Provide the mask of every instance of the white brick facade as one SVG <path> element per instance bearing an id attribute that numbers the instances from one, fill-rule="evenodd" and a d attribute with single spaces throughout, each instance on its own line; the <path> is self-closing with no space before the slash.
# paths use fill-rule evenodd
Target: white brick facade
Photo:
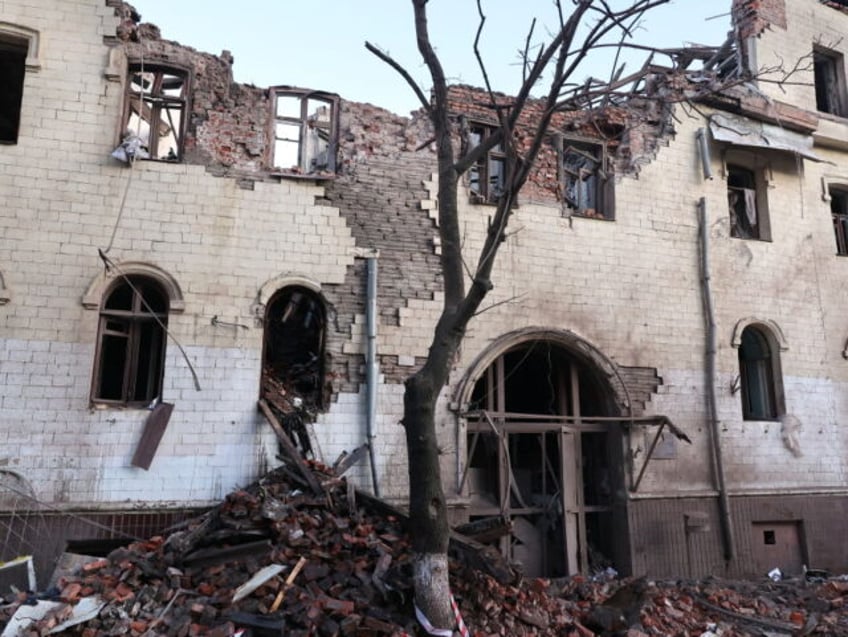
<path id="1" fill-rule="evenodd" d="M 0 469 L 13 471 L 30 484 L 39 500 L 61 509 L 163 507 L 212 503 L 276 463 L 276 439 L 256 409 L 262 363 L 264 300 L 284 281 L 306 281 L 317 290 L 334 289 L 329 342 L 335 373 L 347 364 L 347 377 L 336 379 L 331 403 L 311 426 L 318 458 L 328 463 L 366 441 L 364 376 L 361 369 L 366 343 L 360 256 L 376 246 L 362 238 L 369 211 L 383 205 L 370 190 L 361 216 L 348 215 L 329 184 L 302 178 L 240 182 L 238 174 L 221 177 L 195 163 L 137 162 L 131 170 L 111 158 L 121 124 L 124 53 L 103 43 L 119 24 L 103 0 L 64 2 L 0 0 L 0 21 L 38 32 L 40 69 L 27 70 L 18 143 L 0 146 L 0 401 Z M 721 144 L 711 143 L 713 180 L 703 178 L 695 134 L 709 124 L 695 112 L 677 107 L 675 133 L 635 175 L 617 176 L 615 222 L 564 216 L 560 205 L 522 200 L 492 276 L 495 287 L 484 305 L 493 307 L 473 320 L 440 405 L 438 428 L 447 491 L 460 504 L 455 485 L 466 456 L 463 422 L 452 409 L 473 362 L 498 338 L 520 329 L 567 330 L 602 352 L 616 366 L 654 368 L 663 382 L 647 404 L 646 413 L 667 415 L 693 440 L 677 445 L 677 458 L 651 461 L 638 495 L 642 498 L 715 494 L 705 398 L 705 324 L 699 267 L 698 200 L 704 197 L 709 218 L 710 258 L 718 337 L 716 389 L 725 467 L 731 494 L 827 493 L 845 496 L 848 476 L 848 365 L 845 361 L 848 259 L 835 256 L 833 226 L 822 183 L 848 183 L 848 126 L 844 118 L 824 117 L 825 141 L 816 136 L 821 164 L 778 152 L 767 152 L 770 242 L 731 238 Z M 168 343 L 162 399 L 177 405 L 149 471 L 130 466 L 148 410 L 93 407 L 90 400 L 100 298 L 105 286 L 98 250 L 108 247 L 115 232 L 109 255 L 116 263 L 144 263 L 171 277 L 182 303 L 167 323 L 197 374 L 202 391 L 196 390 L 186 361 L 173 341 Z M 413 290 L 397 308 L 383 305 L 378 328 L 380 357 L 397 365 L 379 384 L 375 447 L 382 495 L 401 501 L 406 491 L 402 374 L 426 356 L 442 299 L 421 261 L 439 251 L 429 212 L 435 205 L 435 184 L 425 178 L 417 181 L 393 222 L 400 226 L 420 222 L 428 247 L 380 245 L 381 275 Z M 738 391 L 737 324 L 750 318 L 778 326 L 786 340 L 780 358 L 786 412 L 800 419 L 800 457 L 786 447 L 779 422 L 744 420 Z M 785 61 L 802 58 L 816 41 L 836 42 L 848 29 L 848 17 L 816 2 L 796 2 L 787 7 L 788 32 L 767 28 L 757 43 L 760 64 L 768 64 L 778 50 Z M 488 219 L 487 207 L 465 203 L 461 210 L 467 254 L 479 252 Z M 815 104 L 810 86 L 792 85 L 785 95 L 763 82 L 763 93 L 807 110 Z M 646 450 L 644 430 L 632 434 L 628 451 L 640 464 Z M 369 464 L 361 462 L 350 474 L 360 485 L 370 486 Z"/>

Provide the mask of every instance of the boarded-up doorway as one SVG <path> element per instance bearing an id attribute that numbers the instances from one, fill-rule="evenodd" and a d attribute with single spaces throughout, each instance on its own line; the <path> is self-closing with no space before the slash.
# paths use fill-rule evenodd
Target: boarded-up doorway
<path id="1" fill-rule="evenodd" d="M 471 498 L 471 521 L 501 515 L 512 524 L 511 534 L 498 540 L 505 557 L 521 563 L 527 576 L 559 576 L 616 566 L 626 542 L 626 525 L 623 504 L 614 502 L 614 493 L 623 486 L 620 433 L 618 427 L 596 417 L 617 416 L 609 389 L 591 362 L 556 343 L 540 340 L 520 343 L 498 356 L 476 382 L 469 402 L 467 488 Z"/>

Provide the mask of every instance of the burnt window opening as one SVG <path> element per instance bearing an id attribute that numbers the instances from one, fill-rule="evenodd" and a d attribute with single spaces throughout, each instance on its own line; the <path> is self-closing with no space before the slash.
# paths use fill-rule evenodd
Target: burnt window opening
<path id="1" fill-rule="evenodd" d="M 562 140 L 560 168 L 564 202 L 572 215 L 599 219 L 614 220 L 614 185 L 605 146 L 601 143 L 568 139 Z"/>
<path id="2" fill-rule="evenodd" d="M 814 46 L 813 56 L 815 93 L 816 99 L 816 107 L 818 111 L 842 117 L 848 116 L 848 96 L 846 92 L 846 82 L 843 56 L 839 53 Z"/>
<path id="3" fill-rule="evenodd" d="M 848 256 L 848 189 L 840 188 L 829 186 L 830 205 L 833 225 L 837 249 L 837 255 L 842 256 Z"/>
<path id="4" fill-rule="evenodd" d="M 187 120 L 188 78 L 186 71 L 166 67 L 146 65 L 132 64 L 129 68 L 125 109 L 122 130 L 124 135 L 129 134 L 138 135 L 141 139 L 150 159 L 175 162 L 182 160 L 185 125 Z"/>
<path id="5" fill-rule="evenodd" d="M 763 543 L 766 545 L 772 545 L 776 544 L 776 536 L 774 530 L 763 530 Z"/>
<path id="6" fill-rule="evenodd" d="M 761 176 L 752 168 L 741 164 L 729 163 L 726 167 L 728 209 L 730 220 L 730 236 L 743 239 L 764 240 L 770 240 L 770 232 L 765 182 Z"/>
<path id="7" fill-rule="evenodd" d="M 97 350 L 91 399 L 95 403 L 129 406 L 146 406 L 162 395 L 166 341 L 166 329 L 169 306 L 167 294 L 159 283 L 148 277 L 130 275 L 119 279 L 104 297 L 101 307 L 97 343 Z"/>
<path id="8" fill-rule="evenodd" d="M 325 404 L 324 355 L 326 324 L 326 314 L 324 304 L 318 295 L 307 288 L 291 286 L 278 291 L 268 303 L 265 318 L 265 325 L 262 379 L 262 395 L 288 432 L 306 454 L 312 450 L 304 424 L 313 421 Z"/>
<path id="9" fill-rule="evenodd" d="M 338 97 L 320 92 L 279 88 L 274 90 L 274 126 L 273 167 L 289 173 L 314 175 L 331 174 L 336 171 L 336 159 L 338 131 Z"/>
<path id="10" fill-rule="evenodd" d="M 496 203 L 504 193 L 505 187 L 506 156 L 502 143 L 497 143 L 469 169 L 468 176 L 472 201 L 479 203 Z M 486 142 L 491 136 L 497 132 L 497 127 L 483 124 L 471 124 L 468 131 L 467 143 L 469 151 Z"/>
<path id="11" fill-rule="evenodd" d="M 23 38 L 18 38 L 8 34 L 0 33 L 0 143 L 13 144 L 17 143 L 19 131 L 26 64 L 29 42 Z"/>
<path id="12" fill-rule="evenodd" d="M 743 330 L 738 351 L 743 420 L 775 420 L 780 416 L 782 400 L 780 364 L 777 348 L 764 330 L 758 327 L 748 326 Z"/>

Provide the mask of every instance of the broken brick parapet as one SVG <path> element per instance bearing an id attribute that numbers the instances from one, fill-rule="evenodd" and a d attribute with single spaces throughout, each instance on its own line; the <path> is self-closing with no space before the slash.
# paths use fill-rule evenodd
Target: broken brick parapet
<path id="1" fill-rule="evenodd" d="M 752 37 L 759 37 L 765 29 L 774 26 L 785 30 L 787 25 L 785 0 L 733 0 L 732 9 L 732 20 L 737 30 L 738 36 L 742 40 Z"/>
<path id="2" fill-rule="evenodd" d="M 673 134 L 670 106 L 662 100 L 635 97 L 625 105 L 612 105 L 600 108 L 565 110 L 554 114 L 548 129 L 548 135 L 537 157 L 527 183 L 521 191 L 521 200 L 560 205 L 561 195 L 559 163 L 560 159 L 560 146 L 562 138 L 573 138 L 603 143 L 610 156 L 617 176 L 636 173 L 642 164 L 652 159 L 658 147 Z M 490 95 L 482 89 L 463 85 L 454 85 L 449 88 L 449 109 L 455 117 L 496 125 L 498 111 L 509 106 L 513 98 L 500 94 Z M 529 100 L 513 134 L 513 140 L 520 151 L 530 147 L 535 124 L 543 115 L 544 103 L 540 100 Z M 669 80 L 660 77 L 653 79 L 652 90 L 657 91 Z"/>

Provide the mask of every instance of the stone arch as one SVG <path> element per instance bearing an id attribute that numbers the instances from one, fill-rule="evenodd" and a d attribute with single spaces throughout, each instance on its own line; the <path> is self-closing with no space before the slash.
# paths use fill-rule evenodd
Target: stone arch
<path id="1" fill-rule="evenodd" d="M 476 382 L 498 357 L 508 350 L 524 343 L 532 341 L 544 341 L 563 348 L 594 369 L 598 380 L 603 384 L 613 398 L 617 410 L 622 414 L 628 414 L 631 408 L 631 402 L 628 390 L 622 378 L 617 365 L 590 342 L 570 330 L 555 329 L 540 327 L 528 327 L 499 336 L 469 364 L 458 386 L 455 395 L 455 403 L 461 412 L 466 409 Z"/>
<path id="2" fill-rule="evenodd" d="M 258 319 L 263 319 L 265 315 L 267 305 L 270 300 L 277 292 L 286 287 L 300 287 L 309 290 L 317 295 L 321 296 L 322 288 L 320 282 L 307 276 L 293 273 L 284 273 L 270 279 L 265 282 L 260 288 L 258 292 L 255 305 L 253 309 L 254 316 Z"/>
<path id="3" fill-rule="evenodd" d="M 594 345 L 570 330 L 529 327 L 497 337 L 469 366 L 455 393 L 460 407 L 457 435 L 459 490 L 469 498 L 468 514 L 471 520 L 501 513 L 514 523 L 510 539 L 499 547 L 508 559 L 520 562 L 528 576 L 556 577 L 594 570 L 609 564 L 627 570 L 626 508 L 616 494 L 623 493 L 626 481 L 625 428 L 619 426 L 630 414 L 630 397 L 618 366 Z"/>
<path id="4" fill-rule="evenodd" d="M 119 276 L 132 274 L 146 276 L 154 279 L 162 285 L 169 299 L 169 312 L 174 313 L 182 313 L 185 309 L 185 304 L 181 288 L 176 280 L 169 272 L 151 263 L 137 261 L 117 262 L 114 267 L 102 271 L 91 282 L 82 298 L 82 304 L 86 309 L 95 310 L 100 308 L 104 294 Z"/>
<path id="5" fill-rule="evenodd" d="M 782 329 L 775 321 L 768 319 L 763 319 L 755 317 L 747 317 L 738 321 L 734 328 L 731 343 L 732 347 L 738 349 L 742 341 L 742 334 L 748 326 L 760 327 L 768 334 L 780 351 L 787 351 L 789 346 Z"/>

